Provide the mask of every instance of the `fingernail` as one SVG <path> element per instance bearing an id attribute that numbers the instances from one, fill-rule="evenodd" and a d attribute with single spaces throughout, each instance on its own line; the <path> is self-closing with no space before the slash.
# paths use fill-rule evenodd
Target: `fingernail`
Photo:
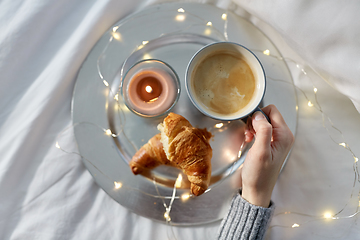
<path id="1" fill-rule="evenodd" d="M 259 111 L 257 111 L 256 113 L 255 111 L 254 118 L 256 121 L 260 120 L 265 119 L 265 116 Z"/>

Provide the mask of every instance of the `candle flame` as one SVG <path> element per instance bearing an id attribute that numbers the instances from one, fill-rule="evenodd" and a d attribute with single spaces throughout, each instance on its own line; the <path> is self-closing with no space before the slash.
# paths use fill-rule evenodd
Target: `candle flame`
<path id="1" fill-rule="evenodd" d="M 151 86 L 150 87 L 149 85 L 145 87 L 145 91 L 148 93 L 152 93 L 153 90 Z"/>

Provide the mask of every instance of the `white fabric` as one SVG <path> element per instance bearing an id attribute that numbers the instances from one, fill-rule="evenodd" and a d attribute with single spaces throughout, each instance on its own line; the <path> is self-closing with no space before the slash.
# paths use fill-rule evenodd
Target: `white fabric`
<path id="1" fill-rule="evenodd" d="M 219 223 L 190 227 L 172 227 L 135 215 L 114 201 L 97 186 L 77 155 L 65 153 L 55 147 L 56 140 L 61 142 L 61 147 L 71 152 L 77 152 L 76 143 L 71 130 L 71 99 L 76 76 L 83 61 L 101 35 L 118 20 L 157 1 L 81 0 L 64 1 L 46 0 L 1 0 L 0 5 L 0 196 L 0 239 L 214 239 Z M 359 83 L 360 67 L 360 27 L 356 12 L 359 8 L 358 1 L 294 1 L 254 1 L 236 0 L 236 5 L 227 1 L 209 1 L 210 4 L 233 9 L 246 17 L 268 35 L 288 61 L 298 92 L 298 129 L 292 153 L 280 177 L 273 194 L 273 201 L 277 207 L 267 235 L 267 239 L 358 239 L 360 235 L 357 220 L 360 214 L 347 218 L 355 212 L 358 205 L 359 181 L 354 185 L 353 157 L 351 152 L 337 143 L 346 142 L 356 156 L 360 158 L 360 116 L 355 107 L 360 111 Z M 322 110 L 342 133 L 344 137 L 325 120 L 325 129 L 313 92 L 314 85 L 318 89 L 317 98 Z M 347 217 L 339 220 L 321 220 L 306 215 L 321 216 L 328 210 L 334 214 L 346 207 L 337 217 Z M 316 106 L 308 107 L 308 99 L 303 96 L 304 92 Z M 313 73 L 309 66 L 319 72 L 325 79 Z M 299 224 L 299 228 L 290 228 L 295 223 Z M 302 214 L 283 214 L 286 212 L 297 212 Z M 330 83 L 334 88 L 330 87 L 324 80 Z"/>

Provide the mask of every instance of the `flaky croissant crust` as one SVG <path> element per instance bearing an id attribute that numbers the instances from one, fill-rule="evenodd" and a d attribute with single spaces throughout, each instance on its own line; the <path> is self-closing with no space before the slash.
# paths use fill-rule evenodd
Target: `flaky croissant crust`
<path id="1" fill-rule="evenodd" d="M 201 195 L 209 186 L 211 175 L 211 166 L 212 150 L 209 142 L 212 136 L 212 134 L 205 129 L 194 128 L 185 118 L 178 114 L 170 113 L 158 127 L 158 128 L 163 134 L 161 138 L 167 158 L 187 175 L 188 179 L 191 183 L 191 192 L 195 195 Z"/>
<path id="2" fill-rule="evenodd" d="M 209 185 L 211 176 L 211 166 L 212 150 L 209 142 L 212 136 L 212 134 L 205 129 L 194 128 L 185 118 L 178 114 L 170 113 L 158 127 L 161 133 L 158 134 L 153 137 L 136 152 L 129 164 L 131 169 L 134 174 L 139 174 L 146 170 L 152 169 L 160 165 L 169 165 L 180 169 L 186 174 L 191 185 L 190 189 L 192 194 L 198 196 L 205 192 Z"/>

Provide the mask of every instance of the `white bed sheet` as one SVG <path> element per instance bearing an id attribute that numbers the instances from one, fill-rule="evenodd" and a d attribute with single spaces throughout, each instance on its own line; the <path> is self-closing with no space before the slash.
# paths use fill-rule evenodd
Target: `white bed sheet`
<path id="1" fill-rule="evenodd" d="M 71 130 L 71 98 L 77 74 L 82 63 L 100 36 L 117 21 L 131 13 L 160 1 L 79 0 L 65 1 L 45 0 L 1 0 L 0 5 L 0 206 L 0 239 L 214 239 L 219 223 L 189 227 L 172 227 L 135 215 L 111 199 L 94 181 L 84 166 L 79 155 L 66 153 L 55 147 L 57 141 L 61 142 L 61 147 L 70 152 L 77 152 L 76 142 Z M 356 17 L 360 4 L 356 1 L 339 2 L 333 1 L 237 1 L 201 1 L 234 11 L 245 17 L 267 34 L 287 60 L 297 89 L 298 99 L 298 123 L 296 139 L 291 155 L 278 181 L 273 194 L 273 200 L 277 206 L 266 239 L 360 239 L 359 216 L 359 184 L 354 157 L 360 157 L 360 79 L 360 23 Z M 321 219 L 326 212 L 335 214 L 342 211 L 332 219 Z M 307 106 L 309 101 L 313 103 L 312 107 Z M 314 86 L 317 91 L 315 100 Z M 346 148 L 339 143 L 345 143 Z"/>

